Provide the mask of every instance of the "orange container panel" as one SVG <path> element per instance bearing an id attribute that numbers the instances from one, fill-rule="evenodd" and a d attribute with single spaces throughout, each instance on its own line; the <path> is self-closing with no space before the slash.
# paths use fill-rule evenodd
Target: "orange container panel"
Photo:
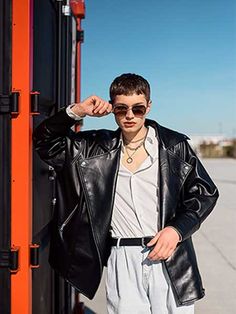
<path id="1" fill-rule="evenodd" d="M 19 114 L 12 122 L 12 217 L 12 232 L 11 236 L 12 242 L 12 247 L 19 246 L 19 271 L 12 275 L 11 306 L 11 314 L 31 314 L 31 272 L 29 260 L 30 253 L 29 248 L 31 240 L 31 234 L 32 219 L 31 215 L 32 207 L 32 190 L 31 186 L 32 182 L 32 119 L 30 115 L 31 68 L 31 57 L 32 53 L 31 44 L 31 17 L 32 1 L 28 0 L 13 0 L 12 17 L 12 89 L 20 92 L 19 103 Z"/>

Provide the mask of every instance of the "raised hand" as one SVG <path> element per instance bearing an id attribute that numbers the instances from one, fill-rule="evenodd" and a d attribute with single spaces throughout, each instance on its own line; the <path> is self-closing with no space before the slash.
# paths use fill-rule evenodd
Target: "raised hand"
<path id="1" fill-rule="evenodd" d="M 83 117 L 87 115 L 89 116 L 100 117 L 107 115 L 112 112 L 112 106 L 110 103 L 95 95 L 94 95 L 92 96 L 91 96 L 79 103 L 75 103 L 75 104 L 71 109 L 73 112 L 79 116 Z"/>

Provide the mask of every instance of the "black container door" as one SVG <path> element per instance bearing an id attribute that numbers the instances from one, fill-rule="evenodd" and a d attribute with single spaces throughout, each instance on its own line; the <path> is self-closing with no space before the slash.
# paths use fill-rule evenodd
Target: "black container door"
<path id="1" fill-rule="evenodd" d="M 34 45 L 33 68 L 33 85 L 34 91 L 40 91 L 39 102 L 39 107 L 40 115 L 34 117 L 34 128 L 44 119 L 60 109 L 60 107 L 69 103 L 70 99 L 70 60 L 69 56 L 71 51 L 71 17 L 64 15 L 62 11 L 63 1 L 41 0 L 34 0 Z M 54 170 L 41 161 L 35 152 L 33 158 L 33 243 L 40 244 L 39 255 L 40 268 L 33 270 L 33 314 L 67 314 L 71 313 L 71 287 L 59 276 L 51 269 L 48 263 L 49 239 L 49 226 L 56 200 L 55 190 L 56 182 L 56 178 Z"/>

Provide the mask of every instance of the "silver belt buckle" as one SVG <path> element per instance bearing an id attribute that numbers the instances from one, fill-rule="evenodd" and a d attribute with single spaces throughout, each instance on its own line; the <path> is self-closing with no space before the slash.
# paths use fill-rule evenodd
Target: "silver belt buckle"
<path id="1" fill-rule="evenodd" d="M 144 242 L 145 238 L 143 236 L 141 239 L 141 245 L 144 249 L 146 246 Z"/>

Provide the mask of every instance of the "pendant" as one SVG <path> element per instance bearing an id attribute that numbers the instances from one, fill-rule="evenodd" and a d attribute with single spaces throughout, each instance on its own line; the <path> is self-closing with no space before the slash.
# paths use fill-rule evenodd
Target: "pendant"
<path id="1" fill-rule="evenodd" d="M 126 160 L 128 164 L 132 163 L 133 161 L 134 160 L 130 157 L 128 157 L 127 160 Z"/>

